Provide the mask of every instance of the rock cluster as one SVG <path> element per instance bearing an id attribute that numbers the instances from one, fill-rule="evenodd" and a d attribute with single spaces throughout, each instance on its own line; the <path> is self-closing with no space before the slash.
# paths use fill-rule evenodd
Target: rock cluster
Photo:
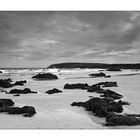
<path id="1" fill-rule="evenodd" d="M 112 76 L 108 75 L 104 74 L 106 73 L 101 72 L 100 73 L 96 73 L 90 74 L 88 75 L 93 78 L 102 77 L 108 78 Z"/>
<path id="2" fill-rule="evenodd" d="M 109 114 L 106 118 L 106 121 L 105 126 L 120 126 L 125 125 L 129 126 L 140 125 L 140 114 L 136 115 L 138 114 L 135 115 L 131 114 L 130 115 L 128 114 L 120 115 L 112 113 L 113 114 Z"/>
<path id="3" fill-rule="evenodd" d="M 42 80 L 54 80 L 59 78 L 55 75 L 51 73 L 41 73 L 43 74 L 40 73 L 32 77 L 33 79 Z"/>
<path id="4" fill-rule="evenodd" d="M 10 99 L 0 99 L 0 113 L 4 112 L 8 114 L 21 114 L 25 117 L 32 117 L 35 113 L 36 115 L 36 111 L 34 107 L 30 106 L 19 107 L 15 107 L 12 105 L 16 104 Z"/>
<path id="5" fill-rule="evenodd" d="M 62 91 L 58 89 L 54 88 L 51 90 L 49 90 L 44 93 L 52 94 L 57 93 L 61 93 Z"/>
<path id="6" fill-rule="evenodd" d="M 16 81 L 13 85 L 12 83 L 12 79 L 10 78 L 6 79 L 0 79 L 0 87 L 7 88 L 8 88 L 18 85 L 22 86 L 26 83 L 28 82 L 26 80 L 20 81 Z"/>
<path id="7" fill-rule="evenodd" d="M 114 112 L 121 113 L 123 110 L 122 105 L 114 101 L 109 101 L 105 99 L 96 97 L 97 98 L 92 98 L 85 102 L 75 102 L 70 105 L 75 106 L 81 106 L 85 108 L 87 109 L 85 110 L 92 111 L 94 113 L 95 113 L 96 116 L 102 117 L 106 117 L 109 113 Z"/>
<path id="8" fill-rule="evenodd" d="M 9 78 L 7 79 L 0 79 L 0 87 L 7 88 L 9 88 L 13 86 L 11 83 L 13 81 Z"/>
<path id="9" fill-rule="evenodd" d="M 36 91 L 32 91 L 28 88 L 24 88 L 26 89 L 21 90 L 23 89 L 12 89 L 9 91 L 10 92 L 6 94 L 15 94 L 16 93 L 21 94 L 25 94 L 34 93 L 38 93 Z"/>
<path id="10" fill-rule="evenodd" d="M 86 83 L 77 83 L 75 84 L 66 84 L 64 85 L 64 89 L 86 89 L 90 86 Z"/>
<path id="11" fill-rule="evenodd" d="M 28 82 L 25 80 L 21 81 L 17 81 L 13 84 L 16 86 L 17 85 L 22 86 L 26 83 Z"/>

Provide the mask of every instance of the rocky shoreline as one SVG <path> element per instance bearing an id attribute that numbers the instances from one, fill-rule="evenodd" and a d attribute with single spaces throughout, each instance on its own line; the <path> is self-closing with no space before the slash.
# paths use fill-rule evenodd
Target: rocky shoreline
<path id="1" fill-rule="evenodd" d="M 115 87 L 117 88 L 119 86 L 117 82 L 113 81 L 104 81 L 106 82 L 101 82 L 91 85 L 90 85 L 86 83 L 78 83 L 70 84 L 68 83 L 64 85 L 63 89 L 66 90 L 84 90 L 85 92 L 96 93 L 98 97 L 89 96 L 90 99 L 84 102 L 75 102 L 71 103 L 71 106 L 76 106 L 85 108 L 86 110 L 91 112 L 96 116 L 105 118 L 104 126 L 120 126 L 124 125 L 125 126 L 129 126 L 140 125 L 140 114 L 129 114 L 123 113 L 124 108 L 122 107 L 125 105 L 130 105 L 130 103 L 122 100 L 123 97 L 124 96 L 112 90 L 108 89 L 104 89 L 104 88 Z M 26 105 L 27 106 L 20 107 L 16 107 L 12 105 L 16 104 L 10 99 L 0 99 L 0 113 L 4 112 L 8 114 L 20 114 L 24 116 L 25 117 L 30 117 L 34 116 L 37 112 L 36 113 L 35 107 Z M 29 88 L 19 89 L 12 89 L 8 92 L 4 89 L 9 88 L 11 88 L 15 86 L 22 86 L 28 82 L 26 80 L 16 81 L 15 82 L 11 79 L 10 78 L 6 79 L 0 79 L 0 85 L 3 89 L 1 89 L 1 92 L 5 92 L 7 94 L 12 94 L 17 97 L 23 94 L 39 93 L 37 91 L 33 91 Z M 55 80 L 59 79 L 59 77 L 51 73 L 40 73 L 30 78 L 36 79 L 43 80 L 41 81 L 48 80 Z M 52 89 L 46 91 L 45 93 L 49 94 L 50 96 L 53 94 L 57 94 L 59 93 L 64 94 L 62 90 L 56 88 L 52 88 Z M 105 78 L 107 76 L 103 73 L 96 73 L 95 75 L 94 73 L 94 78 L 103 77 Z M 92 76 L 90 74 L 89 77 L 91 76 L 92 79 L 93 73 Z"/>

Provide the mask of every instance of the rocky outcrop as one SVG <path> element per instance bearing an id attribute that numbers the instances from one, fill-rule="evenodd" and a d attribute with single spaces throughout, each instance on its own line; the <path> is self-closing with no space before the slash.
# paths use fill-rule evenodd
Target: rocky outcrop
<path id="1" fill-rule="evenodd" d="M 15 105 L 14 104 L 14 102 L 10 99 L 0 99 L 0 107 L 6 106 L 7 107 Z"/>
<path id="2" fill-rule="evenodd" d="M 19 108 L 21 107 L 4 107 L 6 106 L 0 108 L 0 112 L 5 112 L 9 114 L 21 114 L 26 117 L 30 117 L 34 115 L 35 114 L 36 114 L 35 108 L 31 106 L 26 106 Z"/>
<path id="3" fill-rule="evenodd" d="M 59 78 L 55 75 L 51 73 L 41 73 L 43 74 L 40 73 L 32 77 L 33 79 L 44 80 L 54 80 Z"/>
<path id="4" fill-rule="evenodd" d="M 106 90 L 102 89 L 103 90 L 97 91 L 97 93 L 103 94 L 99 96 L 104 97 L 110 97 L 114 99 L 121 99 L 123 96 L 122 95 L 117 93 L 113 91 L 108 89 Z"/>
<path id="5" fill-rule="evenodd" d="M 7 79 L 0 79 L 0 87 L 7 88 L 8 88 L 18 85 L 23 86 L 27 81 L 26 80 L 22 81 L 17 81 L 13 84 L 11 83 L 12 81 L 13 80 L 9 78 Z"/>
<path id="6" fill-rule="evenodd" d="M 117 87 L 117 85 L 118 87 L 117 82 L 111 82 L 105 81 L 107 82 L 100 82 L 94 85 L 98 85 L 104 87 Z"/>
<path id="7" fill-rule="evenodd" d="M 48 67 L 49 68 L 51 69 L 54 68 L 62 69 L 67 68 L 65 69 L 69 68 L 67 69 L 73 68 L 71 69 L 76 68 L 83 68 L 96 69 L 94 68 L 105 69 L 115 68 L 122 69 L 140 69 L 140 63 L 126 64 L 112 64 L 98 63 L 56 63 L 58 64 L 53 64 Z"/>
<path id="8" fill-rule="evenodd" d="M 28 82 L 25 80 L 21 81 L 17 81 L 13 84 L 16 86 L 17 85 L 22 86 L 26 83 Z"/>
<path id="9" fill-rule="evenodd" d="M 11 83 L 13 81 L 9 78 L 7 79 L 0 79 L 0 87 L 7 88 L 9 88 L 13 86 Z"/>
<path id="10" fill-rule="evenodd" d="M 52 94 L 57 93 L 61 93 L 62 91 L 58 89 L 54 88 L 51 90 L 49 90 L 44 93 Z"/>
<path id="11" fill-rule="evenodd" d="M 118 103 L 122 105 L 130 105 L 130 103 L 125 101 L 119 100 Z"/>
<path id="12" fill-rule="evenodd" d="M 106 121 L 105 126 L 120 126 L 124 125 L 129 126 L 140 125 L 140 115 L 130 115 L 132 114 L 128 115 L 130 114 L 126 115 L 128 114 L 120 115 L 116 114 L 112 113 L 113 114 L 109 114 L 106 118 Z"/>
<path id="13" fill-rule="evenodd" d="M 86 89 L 90 86 L 86 83 L 78 83 L 76 84 L 66 84 L 64 85 L 64 89 Z"/>
<path id="14" fill-rule="evenodd" d="M 93 78 L 100 77 L 106 77 L 106 74 L 102 72 L 98 73 L 89 74 L 89 76 Z"/>
<path id="15" fill-rule="evenodd" d="M 84 102 L 74 102 L 70 105 L 75 106 L 81 106 L 85 108 L 87 109 L 85 110 L 92 111 L 94 113 L 95 113 L 96 116 L 102 117 L 106 117 L 109 113 L 114 112 L 121 113 L 123 110 L 122 105 L 119 104 L 119 103 L 112 101 L 108 101 L 104 99 L 96 97 L 96 98 L 89 99 L 88 101 Z"/>
<path id="16" fill-rule="evenodd" d="M 25 94 L 34 93 L 38 93 L 36 91 L 32 91 L 28 88 L 26 88 L 22 90 L 20 89 L 15 89 L 9 90 L 11 91 L 7 94 L 15 94 L 16 93 L 21 94 Z"/>
<path id="17" fill-rule="evenodd" d="M 93 86 L 89 86 L 87 90 L 87 92 L 98 92 L 102 90 L 100 87 L 100 85 L 91 85 Z"/>
<path id="18" fill-rule="evenodd" d="M 105 83 L 101 86 L 104 87 L 117 87 L 117 85 L 118 87 L 117 82 L 103 82 Z"/>
<path id="19" fill-rule="evenodd" d="M 10 99 L 0 99 L 0 113 L 4 112 L 8 114 L 21 114 L 26 117 L 30 117 L 34 115 L 35 113 L 36 115 L 36 111 L 35 108 L 31 106 L 17 107 L 13 107 L 13 106 L 15 103 Z"/>

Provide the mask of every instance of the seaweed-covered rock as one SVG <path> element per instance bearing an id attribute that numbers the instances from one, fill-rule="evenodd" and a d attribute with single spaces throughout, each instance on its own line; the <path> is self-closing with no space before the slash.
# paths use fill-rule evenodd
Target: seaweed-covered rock
<path id="1" fill-rule="evenodd" d="M 110 97 L 107 97 L 103 98 L 103 99 L 109 102 L 113 102 L 114 100 L 114 99 Z"/>
<path id="2" fill-rule="evenodd" d="M 93 86 L 89 86 L 87 90 L 87 92 L 98 92 L 103 89 L 100 88 L 100 85 L 91 85 Z"/>
<path id="3" fill-rule="evenodd" d="M 21 114 L 26 117 L 30 117 L 34 115 L 36 112 L 35 108 L 31 106 L 17 107 L 13 107 L 14 103 L 11 99 L 0 99 L 0 113 L 3 112 L 10 114 Z"/>
<path id="4" fill-rule="evenodd" d="M 51 90 L 49 90 L 44 93 L 52 94 L 57 93 L 61 93 L 62 91 L 58 89 L 54 88 Z"/>
<path id="5" fill-rule="evenodd" d="M 22 86 L 26 83 L 28 82 L 25 80 L 21 81 L 17 81 L 13 84 L 15 85 L 19 85 Z"/>
<path id="6" fill-rule="evenodd" d="M 4 107 L 6 106 L 0 108 L 0 112 L 5 112 L 9 114 L 21 114 L 25 117 L 30 117 L 34 115 L 35 113 L 36 115 L 36 111 L 34 107 L 30 106 L 25 106 L 21 108 L 22 107 Z"/>
<path id="7" fill-rule="evenodd" d="M 112 101 L 108 101 L 102 98 L 100 98 L 96 97 L 96 98 L 89 99 L 88 101 L 84 102 L 74 102 L 70 105 L 75 106 L 81 106 L 85 108 L 89 111 L 92 111 L 96 115 L 100 117 L 106 117 L 110 112 L 114 112 L 121 113 L 123 110 L 122 105 L 119 104 L 119 103 Z"/>
<path id="8" fill-rule="evenodd" d="M 121 99 L 123 96 L 122 95 L 117 93 L 113 91 L 108 89 L 106 90 L 102 89 L 104 90 L 97 91 L 97 93 L 104 94 L 99 96 L 104 97 L 110 97 L 114 99 Z"/>
<path id="9" fill-rule="evenodd" d="M 110 75 L 106 75 L 105 78 L 110 78 L 111 76 Z"/>
<path id="10" fill-rule="evenodd" d="M 28 88 L 26 88 L 22 90 L 20 89 L 15 89 L 9 90 L 11 91 L 7 94 L 15 94 L 16 93 L 23 94 L 36 93 L 38 93 L 36 91 L 32 91 Z"/>
<path id="11" fill-rule="evenodd" d="M 22 106 L 23 113 L 31 114 L 35 114 L 36 112 L 35 108 L 31 106 L 24 106 L 23 108 Z"/>
<path id="12" fill-rule="evenodd" d="M 100 77 L 106 77 L 106 74 L 102 72 L 98 73 L 89 74 L 89 76 L 93 78 Z"/>
<path id="13" fill-rule="evenodd" d="M 10 107 L 8 108 L 4 111 L 2 112 L 7 112 L 9 114 L 23 114 L 23 112 L 22 108 L 18 107 Z"/>
<path id="14" fill-rule="evenodd" d="M 33 79 L 44 80 L 54 80 L 59 78 L 55 75 L 51 73 L 41 73 L 43 74 L 40 73 L 32 77 Z"/>
<path id="15" fill-rule="evenodd" d="M 7 79 L 0 79 L 0 87 L 7 88 L 9 88 L 13 86 L 11 83 L 11 79 L 9 78 Z"/>
<path id="16" fill-rule="evenodd" d="M 107 82 L 100 82 L 94 85 L 99 85 L 103 87 L 117 87 L 117 85 L 118 87 L 117 82 L 111 82 L 105 81 Z"/>
<path id="17" fill-rule="evenodd" d="M 75 84 L 66 84 L 64 85 L 64 89 L 86 89 L 90 86 L 86 83 L 77 83 Z"/>
<path id="18" fill-rule="evenodd" d="M 104 82 L 104 83 L 102 87 L 117 87 L 117 85 L 118 87 L 117 82 Z"/>
<path id="19" fill-rule="evenodd" d="M 73 106 L 83 106 L 83 102 L 74 102 L 70 105 Z"/>
<path id="20" fill-rule="evenodd" d="M 130 103 L 125 101 L 119 100 L 118 103 L 122 105 L 130 105 Z"/>
<path id="21" fill-rule="evenodd" d="M 10 99 L 0 99 L 0 107 L 7 106 L 5 107 L 9 106 L 13 106 L 14 104 L 14 102 Z"/>
<path id="22" fill-rule="evenodd" d="M 135 116 L 130 114 L 130 115 L 125 114 L 123 115 L 114 114 L 110 114 L 106 117 L 106 121 L 105 126 L 119 126 L 126 125 L 127 126 L 140 125 L 140 117 L 137 117 L 135 114 Z"/>

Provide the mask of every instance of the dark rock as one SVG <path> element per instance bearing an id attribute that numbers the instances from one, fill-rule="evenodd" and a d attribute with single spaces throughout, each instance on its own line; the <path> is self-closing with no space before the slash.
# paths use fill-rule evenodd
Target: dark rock
<path id="1" fill-rule="evenodd" d="M 105 71 L 121 71 L 121 69 L 117 68 L 110 68 Z"/>
<path id="2" fill-rule="evenodd" d="M 117 82 L 111 82 L 105 81 L 107 82 L 100 82 L 94 85 L 98 85 L 104 87 L 117 87 L 117 85 L 118 87 Z"/>
<path id="3" fill-rule="evenodd" d="M 13 106 L 14 104 L 14 102 L 10 99 L 0 99 L 0 107 L 7 106 L 5 107 L 9 106 Z"/>
<path id="4" fill-rule="evenodd" d="M 25 106 L 21 108 L 19 107 L 13 107 L 14 103 L 11 99 L 0 99 L 0 112 L 5 112 L 9 114 L 22 114 L 26 116 L 24 117 L 29 117 L 33 116 L 36 112 L 34 107 L 30 106 Z"/>
<path id="5" fill-rule="evenodd" d="M 131 117 L 140 117 L 140 114 L 124 114 Z"/>
<path id="6" fill-rule="evenodd" d="M 62 91 L 58 89 L 54 88 L 51 90 L 49 90 L 44 93 L 52 94 L 57 93 L 61 93 Z"/>
<path id="7" fill-rule="evenodd" d="M 83 102 L 74 102 L 70 105 L 73 106 L 82 106 L 83 104 Z"/>
<path id="8" fill-rule="evenodd" d="M 36 75 L 32 77 L 32 78 L 40 80 L 54 80 L 59 78 L 55 75 L 51 73 L 44 73 L 40 74 L 40 73 Z"/>
<path id="9" fill-rule="evenodd" d="M 34 115 L 35 114 L 36 114 L 35 108 L 31 106 L 25 106 L 21 108 L 19 107 L 2 107 L 0 108 L 0 112 L 5 112 L 9 114 L 23 114 L 23 116 L 28 117 L 30 117 Z"/>
<path id="10" fill-rule="evenodd" d="M 34 107 L 30 106 L 25 106 L 22 108 L 23 112 L 23 113 L 34 114 L 36 113 L 36 111 Z"/>
<path id="11" fill-rule="evenodd" d="M 27 113 L 28 114 L 23 114 L 24 117 L 31 117 L 35 114 L 31 114 Z"/>
<path id="12" fill-rule="evenodd" d="M 12 96 L 20 96 L 20 94 L 15 94 Z"/>
<path id="13" fill-rule="evenodd" d="M 25 80 L 21 81 L 17 81 L 13 84 L 15 85 L 19 85 L 22 86 L 26 83 L 28 82 Z"/>
<path id="14" fill-rule="evenodd" d="M 100 117 L 104 117 L 108 115 L 110 112 L 114 112 L 121 113 L 123 110 L 122 106 L 118 103 L 113 101 L 110 102 L 104 99 L 100 98 L 96 98 L 98 97 L 87 100 L 89 101 L 83 102 L 74 102 L 70 105 L 75 106 L 81 106 L 85 108 L 90 111 L 92 111 L 96 115 Z"/>
<path id="15" fill-rule="evenodd" d="M 106 74 L 102 72 L 98 73 L 96 73 L 90 74 L 88 75 L 91 76 L 92 78 L 101 77 L 106 77 Z"/>
<path id="16" fill-rule="evenodd" d="M 11 79 L 9 78 L 7 79 L 0 79 L 0 87 L 7 88 L 9 88 L 13 86 L 11 83 Z"/>
<path id="17" fill-rule="evenodd" d="M 8 112 L 8 114 L 23 114 L 24 113 L 22 108 L 18 107 L 10 107 L 6 109 L 8 110 L 3 112 Z"/>
<path id="18" fill-rule="evenodd" d="M 104 82 L 103 86 L 101 87 L 117 87 L 117 82 Z"/>
<path id="19" fill-rule="evenodd" d="M 7 94 L 15 94 L 16 93 L 23 94 L 36 93 L 38 92 L 32 91 L 28 88 L 26 88 L 22 90 L 20 89 L 15 89 L 9 90 L 11 91 Z"/>
<path id="20" fill-rule="evenodd" d="M 124 115 L 111 114 L 106 117 L 106 121 L 105 126 L 119 126 L 126 125 L 127 126 L 140 125 L 140 118 L 132 115 L 131 117 L 131 114 L 129 115 L 126 114 Z"/>
<path id="21" fill-rule="evenodd" d="M 90 86 L 86 83 L 78 83 L 76 84 L 66 84 L 64 85 L 64 89 L 86 89 Z"/>
<path id="22" fill-rule="evenodd" d="M 93 98 L 93 96 L 89 96 L 89 98 Z"/>
<path id="23" fill-rule="evenodd" d="M 3 73 L 1 70 L 0 73 Z"/>
<path id="24" fill-rule="evenodd" d="M 87 92 L 97 92 L 103 89 L 100 88 L 100 85 L 91 85 L 93 86 L 89 86 Z"/>
<path id="25" fill-rule="evenodd" d="M 103 97 L 110 97 L 114 99 L 121 99 L 123 96 L 115 92 L 108 89 L 107 90 L 103 90 L 97 91 L 97 93 L 101 93 L 104 94 L 99 96 Z"/>
<path id="26" fill-rule="evenodd" d="M 110 78 L 112 76 L 108 75 L 106 76 L 104 77 L 106 78 Z"/>
<path id="27" fill-rule="evenodd" d="M 114 100 L 114 99 L 110 97 L 107 97 L 103 98 L 103 99 L 109 102 L 113 102 Z"/>
<path id="28" fill-rule="evenodd" d="M 130 103 L 125 101 L 119 100 L 118 103 L 122 105 L 130 105 Z"/>

